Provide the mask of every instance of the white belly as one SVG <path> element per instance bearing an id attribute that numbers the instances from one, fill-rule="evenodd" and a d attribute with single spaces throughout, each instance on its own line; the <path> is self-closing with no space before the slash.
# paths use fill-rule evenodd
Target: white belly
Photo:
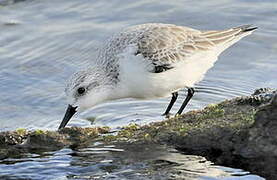
<path id="1" fill-rule="evenodd" d="M 212 53 L 206 53 L 196 57 L 192 57 L 189 59 L 175 63 L 173 68 L 164 72 L 158 73 L 152 73 L 148 71 L 145 60 L 140 59 L 143 57 L 137 57 L 130 59 L 121 59 L 120 68 L 121 66 L 121 81 L 122 97 L 143 98 L 143 99 L 164 97 L 169 96 L 174 92 L 186 87 L 193 87 L 195 83 L 196 83 L 203 79 L 205 73 L 212 67 L 214 63 L 217 59 L 216 55 Z"/>

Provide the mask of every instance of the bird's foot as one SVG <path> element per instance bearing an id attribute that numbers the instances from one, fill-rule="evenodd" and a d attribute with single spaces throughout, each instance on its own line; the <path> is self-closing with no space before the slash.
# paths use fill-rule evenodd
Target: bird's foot
<path id="1" fill-rule="evenodd" d="M 171 113 L 163 113 L 162 116 L 166 116 L 164 117 L 169 118 L 173 116 L 173 114 Z"/>

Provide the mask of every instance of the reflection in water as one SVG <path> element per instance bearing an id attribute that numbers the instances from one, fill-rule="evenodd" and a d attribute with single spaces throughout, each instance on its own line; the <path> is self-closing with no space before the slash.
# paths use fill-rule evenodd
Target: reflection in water
<path id="1" fill-rule="evenodd" d="M 240 170 L 224 168 L 225 167 L 215 166 L 204 158 L 197 156 L 180 154 L 177 150 L 155 144 L 142 144 L 138 147 L 130 144 L 126 145 L 122 144 L 117 146 L 110 145 L 106 146 L 98 142 L 96 145 L 86 148 L 73 150 L 65 149 L 55 152 L 45 153 L 41 155 L 33 156 L 19 161 L 15 159 L 11 159 L 0 162 L 0 178 L 31 178 L 36 179 L 55 178 L 64 179 L 62 178 L 73 179 L 200 179 L 206 179 L 227 178 L 236 175 L 238 180 L 241 177 L 251 177 L 254 179 L 262 179 L 257 176 L 249 175 L 245 172 L 241 172 Z M 15 175 L 20 173 L 20 176 Z"/>
<path id="2" fill-rule="evenodd" d="M 57 128 L 65 111 L 66 103 L 63 92 L 65 81 L 69 75 L 93 61 L 97 47 L 101 42 L 113 33 L 127 26 L 149 22 L 159 22 L 190 26 L 199 29 L 222 29 L 245 24 L 253 24 L 259 27 L 258 31 L 244 39 L 228 50 L 220 57 L 214 68 L 210 70 L 204 80 L 197 85 L 197 92 L 186 110 L 201 108 L 210 103 L 214 103 L 227 98 L 248 94 L 258 87 L 275 87 L 277 82 L 276 74 L 277 64 L 276 58 L 277 46 L 276 20 L 277 2 L 272 0 L 256 1 L 235 0 L 185 1 L 174 0 L 170 1 L 146 0 L 139 1 L 125 0 L 123 4 L 121 0 L 82 1 L 78 0 L 58 0 L 54 1 L 46 0 L 0 0 L 0 63 L 0 131 L 13 130 L 17 128 L 40 129 L 48 129 L 53 130 Z M 187 179 L 201 176 L 201 179 L 212 179 L 216 177 L 234 178 L 231 174 L 244 174 L 244 171 L 214 166 L 200 157 L 183 155 L 178 152 L 172 151 L 164 147 L 157 147 L 153 145 L 138 147 L 106 147 L 100 150 L 95 147 L 79 150 L 64 149 L 56 152 L 37 155 L 32 154 L 25 159 L 8 159 L 0 165 L 1 178 L 20 179 L 70 178 L 85 179 L 91 177 L 107 178 L 118 177 L 125 180 L 129 177 L 140 179 L 154 177 L 173 177 L 186 176 Z M 140 124 L 164 119 L 160 115 L 166 107 L 169 100 L 165 98 L 151 101 L 122 100 L 106 103 L 97 106 L 90 111 L 80 115 L 71 121 L 69 125 L 84 126 L 91 126 L 91 122 L 84 119 L 92 116 L 96 125 L 107 125 L 113 127 L 117 127 L 133 122 Z M 244 175 L 239 178 L 243 178 L 260 179 L 253 175 Z M 175 112 L 182 102 L 178 101 L 171 111 Z M 179 96 L 184 96 L 186 92 L 182 92 Z"/>

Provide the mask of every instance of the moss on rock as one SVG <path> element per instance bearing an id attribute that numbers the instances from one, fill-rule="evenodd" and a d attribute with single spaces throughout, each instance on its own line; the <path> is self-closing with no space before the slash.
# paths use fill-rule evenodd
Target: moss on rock
<path id="1" fill-rule="evenodd" d="M 232 166 L 246 169 L 268 177 L 277 177 L 273 172 L 277 172 L 276 166 L 269 166 L 277 163 L 277 133 L 277 99 L 276 90 L 270 89 L 258 89 L 253 95 L 224 101 L 218 104 L 213 104 L 208 106 L 202 110 L 194 110 L 179 116 L 168 119 L 161 122 L 157 122 L 142 126 L 135 124 L 131 124 L 114 133 L 109 133 L 110 129 L 108 127 L 86 128 L 75 127 L 67 128 L 57 131 L 46 131 L 38 130 L 31 132 L 24 129 L 18 129 L 13 132 L 4 132 L 0 133 L 0 159 L 22 155 L 26 152 L 42 150 L 45 151 L 56 150 L 66 146 L 73 148 L 84 147 L 95 141 L 101 141 L 105 143 L 130 143 L 134 144 L 145 143 L 156 143 L 170 145 L 186 153 L 205 156 L 217 164 Z"/>
<path id="2" fill-rule="evenodd" d="M 88 144 L 93 140 L 97 139 L 100 134 L 108 133 L 109 129 L 108 127 L 90 128 L 83 128 L 74 127 L 70 128 L 65 128 L 59 131 L 44 131 L 42 130 L 28 131 L 24 129 L 18 129 L 13 132 L 0 132 L 0 159 L 11 157 L 17 157 L 23 155 L 27 152 L 42 151 L 50 151 L 57 150 L 66 146 L 69 146 L 73 148 L 78 147 L 84 146 Z"/>

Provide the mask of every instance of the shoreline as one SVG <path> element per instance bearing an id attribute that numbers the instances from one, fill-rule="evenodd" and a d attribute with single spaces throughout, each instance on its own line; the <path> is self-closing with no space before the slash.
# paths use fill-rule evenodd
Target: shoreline
<path id="1" fill-rule="evenodd" d="M 110 133 L 109 127 L 83 128 L 77 127 L 65 128 L 59 131 L 46 131 L 38 130 L 30 132 L 24 129 L 17 129 L 16 131 L 0 132 L 0 159 L 12 157 L 23 157 L 27 153 L 41 152 L 58 150 L 65 147 L 74 148 L 86 147 L 93 142 L 102 142 L 108 144 L 117 144 L 122 143 L 127 144 L 156 143 L 171 146 L 182 152 L 187 154 L 203 156 L 216 164 L 243 169 L 270 179 L 277 179 L 277 173 L 277 141 L 277 90 L 262 88 L 255 91 L 252 95 L 244 97 L 239 97 L 216 104 L 208 106 L 201 110 L 190 111 L 178 117 L 171 118 L 161 122 L 156 122 L 141 126 L 134 124 L 124 127 L 116 133 Z"/>

